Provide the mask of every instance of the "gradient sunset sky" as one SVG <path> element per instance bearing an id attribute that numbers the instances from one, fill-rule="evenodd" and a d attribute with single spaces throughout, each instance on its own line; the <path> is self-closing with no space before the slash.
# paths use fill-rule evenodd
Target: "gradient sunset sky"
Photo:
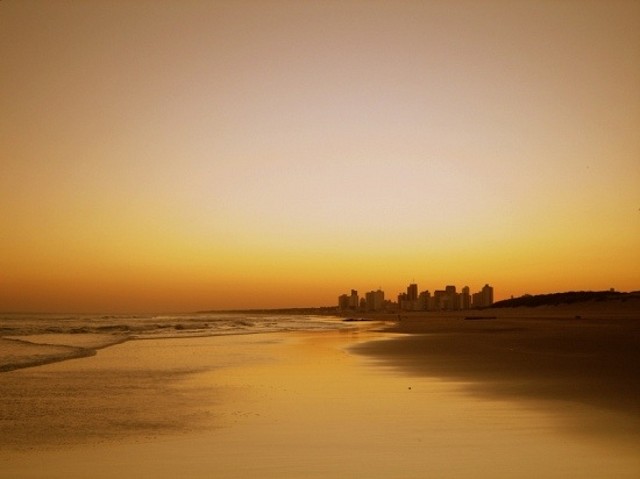
<path id="1" fill-rule="evenodd" d="M 141 1 L 51 1 L 3 0 L 0 6 L 0 311 L 105 312 L 180 311 L 221 308 L 322 306 L 336 304 L 338 295 L 356 287 L 361 293 L 381 286 L 392 299 L 413 280 L 429 291 L 451 284 L 477 291 L 487 282 L 495 286 L 496 298 L 566 290 L 640 289 L 640 1 Z"/>

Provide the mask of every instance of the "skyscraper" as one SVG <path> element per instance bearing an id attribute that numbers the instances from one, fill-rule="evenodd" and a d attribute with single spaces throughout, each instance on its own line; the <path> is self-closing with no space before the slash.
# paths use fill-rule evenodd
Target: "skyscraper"
<path id="1" fill-rule="evenodd" d="M 343 294 L 338 297 L 338 308 L 341 310 L 345 310 L 349 308 L 349 296 L 345 294 Z"/>
<path id="2" fill-rule="evenodd" d="M 365 296 L 366 298 L 366 302 L 367 310 L 372 311 L 381 311 L 384 307 L 384 291 L 380 290 L 367 292 Z"/>
<path id="3" fill-rule="evenodd" d="M 448 296 L 446 290 L 435 290 L 433 294 L 433 301 L 434 309 L 438 311 L 448 309 L 447 306 L 448 301 L 447 300 Z"/>
<path id="4" fill-rule="evenodd" d="M 357 290 L 356 290 L 351 289 L 351 294 L 349 300 L 349 307 L 352 309 L 358 309 L 359 305 L 359 301 L 358 294 Z"/>
<path id="5" fill-rule="evenodd" d="M 417 300 L 418 296 L 418 288 L 417 284 L 413 283 L 408 286 L 407 291 L 407 300 L 412 301 L 413 301 Z"/>
<path id="6" fill-rule="evenodd" d="M 419 309 L 422 310 L 429 310 L 431 307 L 431 296 L 430 292 L 427 290 L 420 292 L 420 293 L 418 297 Z"/>
<path id="7" fill-rule="evenodd" d="M 461 289 L 463 290 L 462 291 L 460 297 L 460 305 L 461 309 L 468 309 L 471 307 L 471 303 L 470 288 L 466 286 Z"/>
<path id="8" fill-rule="evenodd" d="M 458 302 L 458 296 L 455 285 L 446 285 L 445 290 L 447 297 L 447 305 L 446 309 L 452 310 L 459 309 Z"/>
<path id="9" fill-rule="evenodd" d="M 493 304 L 493 288 L 487 284 L 485 284 L 485 285 L 482 289 L 481 294 L 482 292 L 482 302 L 484 307 L 487 307 Z"/>

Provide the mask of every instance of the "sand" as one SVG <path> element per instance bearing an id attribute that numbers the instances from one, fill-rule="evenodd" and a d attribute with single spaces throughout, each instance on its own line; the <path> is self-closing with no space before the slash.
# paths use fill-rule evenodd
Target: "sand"
<path id="1" fill-rule="evenodd" d="M 120 335 L 94 334 L 41 334 L 37 335 L 15 336 L 0 337 L 0 372 L 9 371 L 26 367 L 31 367 L 61 361 L 95 355 L 97 350 L 125 341 L 127 337 Z"/>
<path id="2" fill-rule="evenodd" d="M 0 377 L 0 477 L 25 478 L 136 477 L 297 478 L 301 477 L 438 478 L 518 477 L 579 478 L 638 477 L 640 469 L 636 384 L 620 390 L 637 368 L 637 328 L 634 321 L 610 319 L 608 325 L 587 319 L 578 331 L 568 319 L 502 319 L 482 321 L 414 316 L 401 320 L 396 333 L 370 330 L 374 323 L 357 324 L 355 330 L 339 332 L 281 333 L 203 338 L 132 341 L 100 350 L 95 356 L 2 373 Z"/>
<path id="3" fill-rule="evenodd" d="M 497 318 L 489 320 L 465 320 L 461 317 L 440 317 L 436 315 L 408 315 L 391 329 L 405 335 L 394 341 L 366 344 L 357 348 L 358 352 L 369 354 L 399 371 L 427 377 L 442 377 L 465 383 L 467 391 L 477 397 L 499 398 L 523 402 L 531 402 L 552 412 L 564 405 L 571 408 L 588 407 L 600 411 L 587 421 L 580 416 L 570 426 L 583 429 L 589 434 L 589 428 L 600 428 L 600 433 L 610 432 L 612 437 L 629 434 L 640 440 L 640 322 L 635 317 L 587 318 L 576 319 L 575 315 L 549 317 L 515 316 L 513 312 L 496 310 L 482 314 L 489 317 L 498 314 Z M 573 421 L 572 415 L 562 412 L 563 420 Z"/>

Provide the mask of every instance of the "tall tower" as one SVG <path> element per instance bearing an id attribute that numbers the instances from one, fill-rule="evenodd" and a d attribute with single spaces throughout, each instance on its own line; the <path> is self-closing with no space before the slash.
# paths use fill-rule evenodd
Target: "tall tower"
<path id="1" fill-rule="evenodd" d="M 481 292 L 482 296 L 482 306 L 487 307 L 492 305 L 493 303 L 493 288 L 487 284 L 483 287 Z"/>
<path id="2" fill-rule="evenodd" d="M 384 291 L 380 290 L 367 292 L 365 296 L 366 300 L 366 309 L 369 311 L 380 311 L 384 309 Z"/>
<path id="3" fill-rule="evenodd" d="M 341 310 L 345 310 L 349 308 L 350 300 L 349 301 L 349 296 L 345 294 L 343 294 L 338 297 L 338 308 Z"/>
<path id="4" fill-rule="evenodd" d="M 471 306 L 471 302 L 470 287 L 466 286 L 462 288 L 461 297 L 461 309 L 469 309 Z"/>
<path id="5" fill-rule="evenodd" d="M 413 301 L 417 300 L 418 296 L 418 288 L 417 284 L 413 283 L 408 286 L 407 291 L 407 298 L 409 301 Z"/>
<path id="6" fill-rule="evenodd" d="M 384 296 L 384 292 L 380 289 L 378 289 L 374 294 L 374 308 L 376 311 L 383 310 L 385 301 Z"/>
<path id="7" fill-rule="evenodd" d="M 447 285 L 445 288 L 447 299 L 447 309 L 453 310 L 458 309 L 458 297 L 455 285 Z"/>
<path id="8" fill-rule="evenodd" d="M 357 290 L 356 290 L 351 289 L 351 294 L 349 300 L 349 307 L 352 309 L 358 309 L 359 305 L 359 299 Z"/>

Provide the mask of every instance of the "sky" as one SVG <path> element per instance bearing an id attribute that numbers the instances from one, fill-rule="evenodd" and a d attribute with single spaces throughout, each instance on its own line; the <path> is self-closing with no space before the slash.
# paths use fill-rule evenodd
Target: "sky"
<path id="1" fill-rule="evenodd" d="M 495 298 L 573 290 L 640 290 L 640 1 L 367 1 L 363 0 L 323 1 L 60 1 L 2 0 L 0 8 L 0 311 L 103 312 L 167 312 L 211 309 L 324 306 L 337 304 L 337 296 L 354 288 L 362 293 L 381 287 L 391 299 L 415 280 L 421 290 L 443 289 L 448 283 L 478 291 L 487 282 L 495 288 Z"/>

